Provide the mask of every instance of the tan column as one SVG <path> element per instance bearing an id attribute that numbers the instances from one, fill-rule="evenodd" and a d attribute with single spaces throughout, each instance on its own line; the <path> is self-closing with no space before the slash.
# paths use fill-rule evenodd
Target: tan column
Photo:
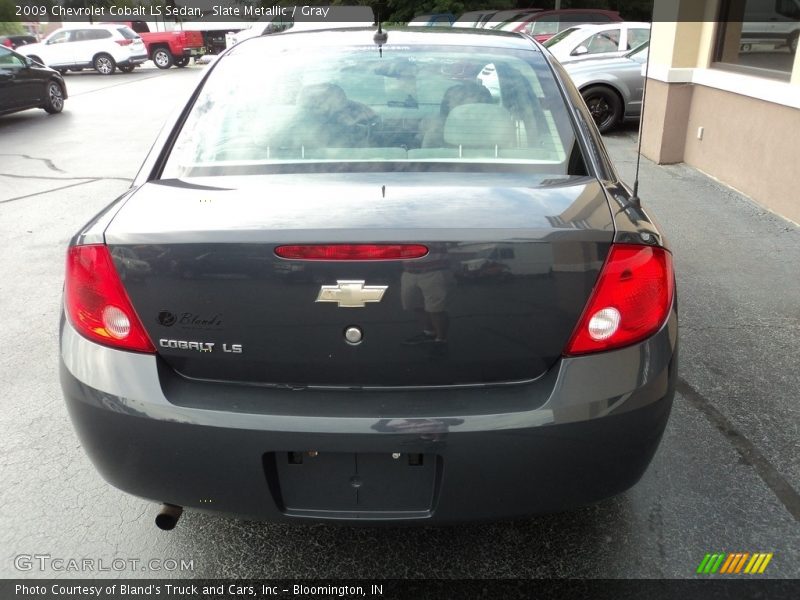
<path id="1" fill-rule="evenodd" d="M 658 0 L 655 4 L 651 36 L 650 59 L 653 73 L 665 74 L 671 69 L 705 67 L 708 62 L 708 24 L 703 21 L 714 21 L 718 7 L 718 0 Z M 683 161 L 687 122 L 691 101 L 692 88 L 690 84 L 680 83 L 666 83 L 651 77 L 647 83 L 647 96 L 643 122 L 642 150 L 644 155 L 658 163 L 674 163 Z"/>

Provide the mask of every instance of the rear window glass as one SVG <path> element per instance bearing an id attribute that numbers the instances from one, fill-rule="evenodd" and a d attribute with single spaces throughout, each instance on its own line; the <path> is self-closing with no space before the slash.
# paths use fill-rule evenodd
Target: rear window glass
<path id="1" fill-rule="evenodd" d="M 574 27 L 570 27 L 554 35 L 542 44 L 548 48 L 554 45 L 573 33 L 580 28 Z M 532 27 L 528 29 L 532 32 Z"/>
<path id="2" fill-rule="evenodd" d="M 120 34 L 126 39 L 139 39 L 140 36 L 134 31 L 127 27 L 121 27 L 117 29 Z"/>
<path id="3" fill-rule="evenodd" d="M 75 41 L 87 41 L 104 39 L 112 37 L 112 35 L 110 31 L 103 29 L 91 29 L 87 30 L 82 30 L 75 32 Z"/>
<path id="4" fill-rule="evenodd" d="M 149 28 L 146 22 L 142 21 L 134 21 L 130 23 L 130 28 L 137 33 L 144 33 L 149 32 Z"/>
<path id="5" fill-rule="evenodd" d="M 245 43 L 220 60 L 198 96 L 169 156 L 162 178 L 253 172 L 303 172 L 312 162 L 317 170 L 430 170 L 433 162 L 438 170 L 494 170 L 498 164 L 513 165 L 515 170 L 562 175 L 567 173 L 567 159 L 576 137 L 548 66 L 538 52 L 486 48 L 386 46 L 380 54 L 376 46 L 338 47 L 309 47 L 305 53 L 295 47 L 272 51 L 270 45 Z"/>
<path id="6" fill-rule="evenodd" d="M 591 36 L 583 42 L 583 45 L 588 48 L 588 53 L 591 54 L 611 52 L 615 52 L 619 50 L 620 29 L 615 29 L 598 33 Z"/>

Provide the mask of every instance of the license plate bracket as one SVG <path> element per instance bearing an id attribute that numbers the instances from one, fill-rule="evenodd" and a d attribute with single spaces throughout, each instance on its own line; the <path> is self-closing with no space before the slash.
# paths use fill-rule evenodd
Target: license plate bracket
<path id="1" fill-rule="evenodd" d="M 284 512 L 289 515 L 340 518 L 356 518 L 360 515 L 390 518 L 394 515 L 426 517 L 430 515 L 434 503 L 436 483 L 440 460 L 436 455 L 398 453 L 278 452 L 273 454 L 275 481 L 271 483 L 274 497 L 279 499 Z"/>

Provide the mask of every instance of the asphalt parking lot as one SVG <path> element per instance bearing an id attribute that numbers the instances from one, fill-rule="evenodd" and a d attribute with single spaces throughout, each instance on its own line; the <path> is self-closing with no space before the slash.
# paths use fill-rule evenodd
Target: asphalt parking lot
<path id="1" fill-rule="evenodd" d="M 508 523 L 470 524 L 445 528 L 305 526 L 273 525 L 189 512 L 172 533 L 154 527 L 155 504 L 122 494 L 103 482 L 81 450 L 62 403 L 59 385 L 57 335 L 64 253 L 69 238 L 91 216 L 127 188 L 167 115 L 186 97 L 205 67 L 194 66 L 179 70 L 137 69 L 134 73 L 104 77 L 88 72 L 66 76 L 70 95 L 63 115 L 49 116 L 37 109 L 0 118 L 0 316 L 0 379 L 3 383 L 0 393 L 0 577 L 344 577 L 348 578 L 463 577 L 690 578 L 707 552 L 774 552 L 766 577 L 800 578 L 800 368 L 800 228 L 686 166 L 658 167 L 643 159 L 640 194 L 671 241 L 675 256 L 681 317 L 681 361 L 679 390 L 662 446 L 641 482 L 626 494 L 580 510 Z M 35 554 L 103 561 L 165 559 L 193 561 L 192 571 L 142 570 L 141 566 L 101 572 L 19 571 L 17 556 Z M 635 161 L 635 125 L 607 137 L 609 149 L 625 179 L 631 182 Z"/>

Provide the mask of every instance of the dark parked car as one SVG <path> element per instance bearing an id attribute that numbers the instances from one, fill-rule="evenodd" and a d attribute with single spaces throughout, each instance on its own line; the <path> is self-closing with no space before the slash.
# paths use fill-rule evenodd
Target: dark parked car
<path id="1" fill-rule="evenodd" d="M 0 45 L 0 115 L 32 108 L 41 108 L 51 114 L 61 112 L 67 95 L 66 85 L 62 77 L 57 71 L 41 65 L 29 58 L 21 55 L 6 47 Z"/>
<path id="2" fill-rule="evenodd" d="M 0 45 L 13 49 L 15 49 L 20 46 L 24 45 L 37 43 L 38 41 L 35 36 L 28 34 L 20 34 L 16 35 L 0 35 Z"/>
<path id="3" fill-rule="evenodd" d="M 171 529 L 184 507 L 279 521 L 324 520 L 436 523 L 560 511 L 621 493 L 639 480 L 656 450 L 670 412 L 676 379 L 678 323 L 671 255 L 660 232 L 616 173 L 585 103 L 562 68 L 531 39 L 515 34 L 468 30 L 390 29 L 385 37 L 367 29 L 284 33 L 244 40 L 211 65 L 185 110 L 163 132 L 130 189 L 76 234 L 68 248 L 64 308 L 60 334 L 62 386 L 70 416 L 87 453 L 105 479 L 129 493 L 165 503 L 155 522 Z M 122 281 L 120 248 L 129 248 L 146 267 Z M 464 273 L 490 255 L 493 275 L 463 279 Z M 478 78 L 490 64 L 496 77 L 494 95 Z"/>

